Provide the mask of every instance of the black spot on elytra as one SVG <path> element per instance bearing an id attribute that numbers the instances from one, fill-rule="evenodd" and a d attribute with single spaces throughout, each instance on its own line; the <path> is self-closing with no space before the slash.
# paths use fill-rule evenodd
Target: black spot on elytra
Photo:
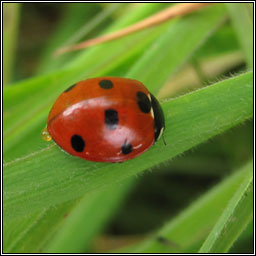
<path id="1" fill-rule="evenodd" d="M 123 154 L 127 154 L 131 153 L 133 149 L 131 144 L 126 142 L 122 145 L 122 148 L 121 149 Z"/>
<path id="2" fill-rule="evenodd" d="M 106 110 L 105 111 L 105 123 L 108 129 L 113 130 L 117 128 L 119 119 L 118 116 L 118 112 L 116 110 L 112 109 L 108 109 Z"/>
<path id="3" fill-rule="evenodd" d="M 67 88 L 64 92 L 67 92 L 74 88 L 77 84 L 73 84 L 73 85 Z"/>
<path id="4" fill-rule="evenodd" d="M 101 80 L 99 83 L 100 87 L 104 89 L 110 89 L 114 86 L 113 85 L 112 81 L 108 80 Z"/>
<path id="5" fill-rule="evenodd" d="M 83 152 L 85 146 L 85 142 L 81 136 L 79 135 L 73 135 L 71 138 L 71 144 L 73 149 L 77 152 Z"/>
<path id="6" fill-rule="evenodd" d="M 144 93 L 140 91 L 138 92 L 137 93 L 137 102 L 141 111 L 144 113 L 149 113 L 151 108 L 151 103 L 147 95 Z"/>

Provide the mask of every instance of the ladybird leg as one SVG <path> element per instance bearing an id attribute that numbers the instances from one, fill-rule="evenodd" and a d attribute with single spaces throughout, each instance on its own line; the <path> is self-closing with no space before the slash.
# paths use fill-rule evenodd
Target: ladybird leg
<path id="1" fill-rule="evenodd" d="M 167 144 L 164 138 L 164 134 L 162 134 L 162 139 L 165 146 L 167 146 Z"/>

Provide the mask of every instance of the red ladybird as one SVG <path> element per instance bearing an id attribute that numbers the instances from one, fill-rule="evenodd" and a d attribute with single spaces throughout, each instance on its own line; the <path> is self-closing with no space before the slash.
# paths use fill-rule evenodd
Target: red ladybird
<path id="1" fill-rule="evenodd" d="M 130 79 L 114 77 L 100 77 L 81 81 L 71 86 L 60 95 L 54 104 L 49 114 L 47 122 L 47 129 L 50 135 L 57 144 L 63 149 L 72 155 L 80 157 L 90 161 L 103 162 L 122 162 L 136 157 L 146 151 L 161 135 L 165 126 L 163 112 L 157 100 L 145 87 L 141 82 Z"/>

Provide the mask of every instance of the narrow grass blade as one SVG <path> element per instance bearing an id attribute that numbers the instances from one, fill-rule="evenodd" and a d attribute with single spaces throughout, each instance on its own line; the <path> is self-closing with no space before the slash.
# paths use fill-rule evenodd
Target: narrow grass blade
<path id="1" fill-rule="evenodd" d="M 196 201 L 179 215 L 168 223 L 158 232 L 153 236 L 128 252 L 139 253 L 190 253 L 196 253 L 202 242 L 221 214 L 223 210 L 229 203 L 230 199 L 240 188 L 240 184 L 248 181 L 248 176 L 251 176 L 252 170 L 252 161 L 219 184 L 215 186 L 208 192 Z M 163 241 L 168 241 L 165 243 L 161 242 Z"/>
<path id="2" fill-rule="evenodd" d="M 3 9 L 3 83 L 4 85 L 8 84 L 13 81 L 12 80 L 12 70 L 14 66 L 16 47 L 18 36 L 18 30 L 20 11 L 21 3 L 3 3 L 2 7 Z"/>
<path id="3" fill-rule="evenodd" d="M 70 60 L 75 57 L 77 53 L 72 53 L 66 54 L 57 58 L 53 56 L 54 52 L 60 47 L 73 44 L 77 42 L 83 38 L 88 38 L 88 33 L 91 37 L 91 35 L 95 35 L 107 26 L 112 15 L 114 11 L 121 8 L 125 9 L 126 5 L 121 3 L 116 3 L 110 4 L 110 6 L 104 9 L 101 8 L 98 3 L 76 3 L 70 4 L 64 4 L 65 14 L 57 28 L 48 44 L 45 48 L 38 66 L 38 74 L 49 72 L 63 67 L 63 65 L 67 65 Z M 99 24 L 103 23 L 105 21 L 101 26 Z"/>
<path id="4" fill-rule="evenodd" d="M 245 57 L 248 68 L 252 69 L 253 65 L 253 18 L 252 18 L 248 9 L 245 3 L 226 3 L 226 6 L 230 15 L 231 19 L 232 22 L 237 35 L 237 37 L 242 47 L 243 52 Z M 253 6 L 253 3 L 248 4 Z"/>
<path id="5" fill-rule="evenodd" d="M 101 231 L 102 231 L 106 224 L 117 208 L 121 207 L 124 198 L 134 182 L 131 179 L 120 185 L 120 184 L 110 187 L 106 190 L 102 191 L 97 191 L 87 194 L 76 206 L 68 217 L 63 225 L 55 236 L 49 243 L 44 250 L 48 253 L 80 253 L 89 251 L 93 238 Z"/>
<path id="6" fill-rule="evenodd" d="M 17 105 L 24 102 L 24 96 L 35 97 L 43 91 L 52 88 L 57 89 L 56 95 L 58 95 L 58 87 L 62 90 L 69 85 L 72 81 L 69 77 L 73 75 L 74 79 L 73 82 L 82 77 L 88 77 L 89 71 L 96 67 L 104 67 L 108 64 L 114 62 L 114 58 L 118 53 L 118 58 L 122 58 L 122 52 L 127 52 L 127 44 L 135 44 L 131 38 L 136 38 L 136 36 L 125 40 L 99 46 L 95 48 L 87 49 L 85 51 L 81 51 L 78 57 L 68 64 L 69 67 L 62 67 L 62 69 L 47 75 L 31 78 L 14 84 L 3 93 L 5 93 L 4 108 L 12 107 L 14 103 Z M 166 6 L 167 4 L 159 3 L 149 4 L 141 4 L 130 8 L 128 12 L 106 29 L 106 32 L 119 29 L 145 17 L 145 16 L 149 15 Z M 58 81 L 62 76 L 65 82 L 66 79 L 66 86 L 61 79 L 58 83 Z M 79 69 L 80 76 L 78 76 L 75 70 Z M 123 42 L 126 44 L 124 48 Z M 13 98 L 16 101 L 12 101 Z M 69 76 L 65 77 L 65 75 Z"/>
<path id="7" fill-rule="evenodd" d="M 248 170 L 245 175 L 244 180 L 241 184 L 232 198 L 216 224 L 202 246 L 199 251 L 199 253 L 226 253 L 230 248 L 253 217 L 253 173 L 252 162 L 247 168 Z"/>
<path id="8" fill-rule="evenodd" d="M 254 250 L 254 220 L 252 219 L 246 228 L 238 238 L 235 242 L 233 246 L 230 248 L 229 252 L 230 254 L 235 253 L 241 253 L 239 254 L 245 253 L 249 253 L 253 254 Z"/>
<path id="9" fill-rule="evenodd" d="M 216 28 L 223 20 L 225 13 L 225 7 L 221 4 L 216 4 L 215 6 L 211 6 L 180 19 L 163 34 L 151 47 L 129 72 L 127 76 L 133 78 L 140 77 L 140 80 L 150 89 L 152 93 L 156 93 L 164 82 L 178 70 L 192 55 L 197 48 L 213 33 Z"/>
<path id="10" fill-rule="evenodd" d="M 73 200 L 64 203 L 60 205 L 56 205 L 47 209 L 44 209 L 31 215 L 22 216 L 10 221 L 4 221 L 3 232 L 3 251 L 6 253 L 37 253 L 41 251 L 43 247 L 56 232 L 60 227 L 64 221 L 71 208 L 77 203 L 77 200 Z"/>

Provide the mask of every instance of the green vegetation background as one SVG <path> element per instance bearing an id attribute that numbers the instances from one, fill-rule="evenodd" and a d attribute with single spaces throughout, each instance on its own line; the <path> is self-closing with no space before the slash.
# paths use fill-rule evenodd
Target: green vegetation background
<path id="1" fill-rule="evenodd" d="M 69 252 L 100 252 L 215 253 L 253 253 L 253 169 L 252 165 L 253 147 L 253 74 L 251 70 L 253 65 L 253 4 L 215 4 L 194 13 L 117 40 L 55 58 L 51 56 L 57 48 L 123 28 L 170 6 L 166 3 L 145 3 L 141 4 L 123 3 L 104 4 L 90 3 L 63 4 L 41 3 L 4 3 L 4 28 L 3 151 L 4 155 L 3 190 L 4 223 L 3 234 L 3 250 L 8 253 Z M 119 76 L 132 78 L 142 81 L 160 100 L 166 118 L 165 145 L 161 140 L 146 153 L 136 159 L 120 164 L 87 162 L 64 153 L 52 142 L 43 141 L 40 134 L 46 123 L 47 115 L 57 96 L 65 89 L 79 80 L 99 76 Z"/>

